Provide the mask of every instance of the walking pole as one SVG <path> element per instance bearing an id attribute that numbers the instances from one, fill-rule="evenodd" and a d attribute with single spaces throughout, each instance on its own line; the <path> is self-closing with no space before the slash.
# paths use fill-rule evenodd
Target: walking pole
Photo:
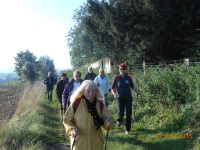
<path id="1" fill-rule="evenodd" d="M 136 92 L 138 94 L 136 95 L 136 100 L 135 103 L 134 103 L 134 101 L 133 101 L 133 105 L 132 104 L 133 107 L 132 110 L 133 110 L 133 121 L 135 121 L 135 112 L 136 112 L 136 108 L 137 106 L 136 105 L 138 103 L 139 94 L 138 91 Z M 136 83 L 137 87 L 138 90 L 139 90 L 139 83 L 135 77 L 135 83 Z M 132 124 L 133 125 L 133 123 Z M 135 105 L 134 104 L 135 104 Z M 134 107 L 135 106 L 135 107 Z"/>
<path id="2" fill-rule="evenodd" d="M 134 107 L 135 106 L 137 105 L 134 105 L 135 104 L 138 102 L 138 92 L 136 98 L 136 100 L 134 104 L 134 101 L 133 101 L 133 121 L 135 121 L 135 117 L 136 107 Z"/>
<path id="3" fill-rule="evenodd" d="M 71 150 L 73 150 L 76 140 L 75 137 L 72 144 L 72 146 Z"/>
<path id="4" fill-rule="evenodd" d="M 114 112 L 115 102 L 115 98 L 113 98 L 112 106 L 113 104 L 112 108 L 113 106 L 113 113 L 116 113 Z"/>
<path id="5" fill-rule="evenodd" d="M 111 91 L 113 95 L 113 102 L 112 103 L 113 107 L 112 110 L 114 114 L 118 114 L 118 105 L 116 110 L 115 106 L 115 103 L 118 103 L 118 100 L 116 96 L 114 96 L 116 94 L 112 91 Z M 117 111 L 117 112 L 116 113 L 116 111 Z"/>
<path id="6" fill-rule="evenodd" d="M 73 139 L 73 141 L 72 145 L 71 150 L 73 150 L 74 146 L 76 141 L 79 136 L 75 136 L 77 137 Z M 74 131 L 77 132 L 77 131 L 78 130 Z"/>
<path id="7" fill-rule="evenodd" d="M 107 129 L 105 140 L 105 145 L 104 150 L 106 150 L 107 146 L 108 137 L 109 129 Z"/>

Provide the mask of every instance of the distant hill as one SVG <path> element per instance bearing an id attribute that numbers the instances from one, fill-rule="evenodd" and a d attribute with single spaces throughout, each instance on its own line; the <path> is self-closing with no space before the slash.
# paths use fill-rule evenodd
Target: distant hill
<path id="1" fill-rule="evenodd" d="M 18 81 L 18 77 L 16 73 L 12 72 L 14 73 L 0 73 L 0 83 L 5 83 L 14 81 Z"/>
<path id="2" fill-rule="evenodd" d="M 13 73 L 14 71 L 14 69 L 12 68 L 0 68 L 0 73 Z"/>

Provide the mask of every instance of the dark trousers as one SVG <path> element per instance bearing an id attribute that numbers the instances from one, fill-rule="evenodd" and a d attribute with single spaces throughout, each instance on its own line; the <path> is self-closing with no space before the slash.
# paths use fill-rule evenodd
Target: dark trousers
<path id="1" fill-rule="evenodd" d="M 58 98 L 58 102 L 60 105 L 60 110 L 63 110 L 62 102 L 62 98 Z"/>
<path id="2" fill-rule="evenodd" d="M 48 102 L 52 102 L 52 90 L 47 90 L 47 92 Z"/>
<path id="3" fill-rule="evenodd" d="M 117 121 L 122 122 L 124 116 L 124 112 L 126 109 L 126 122 L 125 124 L 127 132 L 128 130 L 129 132 L 131 128 L 131 124 L 132 108 L 132 97 L 128 97 L 124 98 L 123 97 L 119 97 L 118 100 L 118 117 Z"/>
<path id="4" fill-rule="evenodd" d="M 62 102 L 62 98 L 58 98 L 58 102 L 60 105 L 60 109 L 61 121 L 63 121 L 63 117 L 66 110 L 63 109 Z"/>

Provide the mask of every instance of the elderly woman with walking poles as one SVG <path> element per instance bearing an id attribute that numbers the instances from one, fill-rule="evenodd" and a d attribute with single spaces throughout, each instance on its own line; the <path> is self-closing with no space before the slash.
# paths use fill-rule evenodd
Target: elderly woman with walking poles
<path id="1" fill-rule="evenodd" d="M 63 123 L 65 127 L 67 133 L 70 137 L 71 143 L 71 148 L 74 150 L 103 150 L 104 148 L 104 141 L 103 136 L 102 127 L 106 129 L 110 129 L 113 123 L 112 118 L 106 107 L 102 101 L 103 97 L 100 92 L 98 87 L 93 81 L 89 80 L 85 80 L 77 90 L 71 97 L 71 103 L 68 108 L 65 114 Z"/>
<path id="2" fill-rule="evenodd" d="M 122 123 L 124 115 L 124 111 L 126 110 L 126 115 L 125 132 L 126 134 L 130 134 L 129 133 L 131 129 L 131 125 L 132 109 L 132 96 L 131 89 L 132 89 L 139 94 L 141 94 L 140 90 L 137 89 L 133 82 L 132 78 L 130 77 L 126 71 L 126 65 L 123 63 L 119 65 L 119 74 L 114 77 L 112 85 L 112 90 L 111 90 L 115 98 L 117 99 L 118 103 L 118 115 L 117 124 L 119 127 Z"/>

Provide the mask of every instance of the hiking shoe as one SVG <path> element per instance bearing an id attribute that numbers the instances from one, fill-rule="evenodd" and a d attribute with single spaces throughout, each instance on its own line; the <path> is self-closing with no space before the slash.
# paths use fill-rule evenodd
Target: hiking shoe
<path id="1" fill-rule="evenodd" d="M 123 124 L 121 122 L 117 121 L 117 126 L 119 127 Z"/>
<path id="2" fill-rule="evenodd" d="M 128 135 L 129 135 L 129 131 L 125 130 L 125 134 Z"/>

